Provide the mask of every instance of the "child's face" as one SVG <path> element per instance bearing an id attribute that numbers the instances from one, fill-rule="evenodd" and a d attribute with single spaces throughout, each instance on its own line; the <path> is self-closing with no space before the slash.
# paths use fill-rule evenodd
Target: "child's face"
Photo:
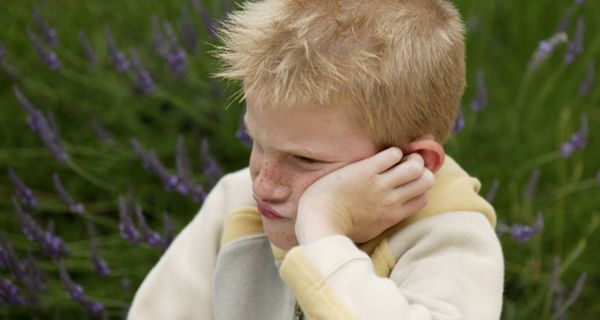
<path id="1" fill-rule="evenodd" d="M 298 244 L 295 234 L 295 224 L 298 202 L 302 194 L 313 182 L 327 174 L 350 163 L 370 157 L 378 151 L 376 145 L 361 127 L 360 129 L 349 116 L 337 107 L 315 109 L 307 108 L 286 110 L 262 108 L 253 105 L 252 99 L 248 99 L 245 120 L 248 131 L 254 142 L 250 159 L 250 168 L 253 184 L 253 193 L 262 216 L 264 230 L 272 243 L 282 249 L 287 250 Z"/>

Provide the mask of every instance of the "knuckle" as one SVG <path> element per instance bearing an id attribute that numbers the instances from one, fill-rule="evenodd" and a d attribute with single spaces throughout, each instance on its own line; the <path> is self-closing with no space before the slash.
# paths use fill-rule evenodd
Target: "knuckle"
<path id="1" fill-rule="evenodd" d="M 396 222 L 402 219 L 403 216 L 404 218 L 404 210 L 400 210 L 394 214 L 388 214 L 383 217 L 383 223 L 385 226 L 389 226 L 395 224 L 396 224 Z"/>
<path id="2" fill-rule="evenodd" d="M 390 162 L 395 162 L 399 161 L 402 157 L 402 152 L 399 148 L 395 147 L 391 147 L 387 153 L 387 156 Z"/>
<path id="3" fill-rule="evenodd" d="M 397 202 L 397 200 L 390 196 L 385 196 L 381 201 L 382 206 L 385 208 L 393 207 Z"/>
<path id="4" fill-rule="evenodd" d="M 417 161 L 411 161 L 407 163 L 407 168 L 410 173 L 414 175 L 419 175 L 423 173 L 424 166 L 423 165 L 423 164 Z"/>
<path id="5" fill-rule="evenodd" d="M 425 170 L 425 171 L 423 174 L 423 179 L 425 184 L 428 188 L 433 187 L 433 186 L 435 183 L 435 177 L 431 171 L 429 170 Z"/>

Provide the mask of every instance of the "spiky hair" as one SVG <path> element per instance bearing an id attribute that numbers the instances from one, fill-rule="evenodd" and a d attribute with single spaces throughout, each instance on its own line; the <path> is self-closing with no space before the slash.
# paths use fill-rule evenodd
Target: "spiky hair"
<path id="1" fill-rule="evenodd" d="M 431 132 L 439 142 L 444 142 L 451 132 L 465 84 L 464 28 L 457 10 L 446 0 L 259 0 L 245 3 L 241 10 L 230 15 L 219 32 L 224 45 L 217 50 L 217 55 L 223 63 L 223 69 L 218 76 L 243 82 L 244 95 L 252 97 L 256 104 L 265 107 L 288 107 L 337 105 L 347 107 L 349 112 L 356 116 L 375 141 L 383 146 L 403 146 L 411 140 Z"/>

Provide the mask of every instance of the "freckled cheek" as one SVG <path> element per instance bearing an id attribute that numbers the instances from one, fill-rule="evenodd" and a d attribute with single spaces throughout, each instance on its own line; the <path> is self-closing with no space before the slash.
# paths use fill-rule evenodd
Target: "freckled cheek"
<path id="1" fill-rule="evenodd" d="M 253 150 L 252 155 L 251 153 L 249 164 L 251 175 L 253 181 L 260 175 L 260 179 L 265 180 L 265 179 L 272 183 L 275 183 L 279 185 L 289 185 L 294 179 L 294 173 L 281 160 L 275 159 L 264 160 L 261 152 Z"/>
<path id="2" fill-rule="evenodd" d="M 295 192 L 297 195 L 297 197 L 300 197 L 305 190 L 309 188 L 312 184 L 325 175 L 324 173 L 316 172 L 305 172 L 307 173 L 302 173 L 297 175 L 295 181 L 294 188 Z"/>

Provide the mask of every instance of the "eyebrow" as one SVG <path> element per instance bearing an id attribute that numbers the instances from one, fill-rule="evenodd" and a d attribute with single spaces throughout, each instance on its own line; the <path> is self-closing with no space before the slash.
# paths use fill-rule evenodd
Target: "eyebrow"
<path id="1" fill-rule="evenodd" d="M 324 156 L 307 149 L 303 147 L 298 146 L 288 147 L 286 149 L 285 145 L 282 149 L 278 149 L 278 151 L 286 153 L 304 157 L 313 159 L 320 162 L 327 163 L 331 163 L 336 161 L 326 160 Z M 243 124 L 246 131 L 249 136 L 254 140 L 254 137 L 251 130 L 251 126 L 249 126 L 245 114 L 243 120 Z"/>

